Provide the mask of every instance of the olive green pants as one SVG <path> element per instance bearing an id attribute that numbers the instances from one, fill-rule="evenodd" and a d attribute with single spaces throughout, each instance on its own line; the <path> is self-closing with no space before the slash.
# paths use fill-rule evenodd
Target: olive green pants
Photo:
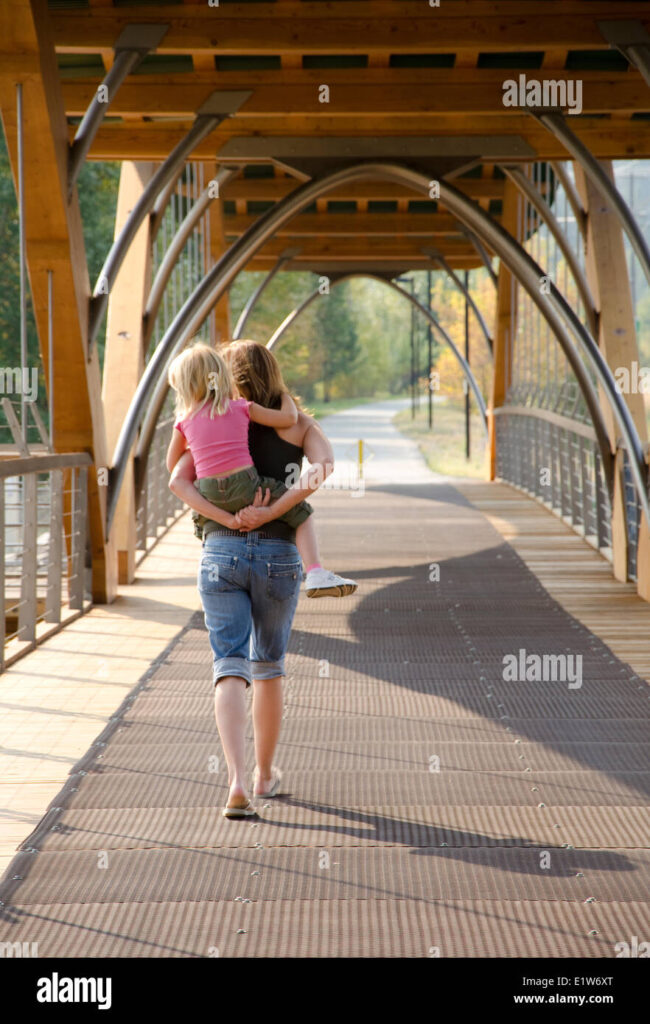
<path id="1" fill-rule="evenodd" d="M 257 489 L 262 488 L 262 497 L 269 488 L 272 500 L 278 498 L 288 490 L 285 484 L 271 477 L 260 476 L 254 466 L 225 477 L 206 477 L 196 481 L 196 485 L 201 494 L 219 508 L 232 514 L 253 503 Z M 303 500 L 277 519 L 295 529 L 311 515 L 314 509 L 309 503 Z M 196 536 L 203 541 L 203 528 L 208 520 L 203 516 L 195 512 L 192 516 L 194 523 L 194 531 Z"/>

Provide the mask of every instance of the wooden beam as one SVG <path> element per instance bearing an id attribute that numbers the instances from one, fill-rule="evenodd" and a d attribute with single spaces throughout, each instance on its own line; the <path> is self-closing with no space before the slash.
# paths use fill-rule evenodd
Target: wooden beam
<path id="1" fill-rule="evenodd" d="M 484 115 L 511 113 L 513 108 L 503 107 L 504 81 L 518 76 L 516 72 L 487 69 L 436 69 L 416 72 L 390 68 L 370 68 L 351 71 L 284 69 L 276 76 L 271 72 L 251 72 L 244 74 L 205 73 L 131 77 L 123 83 L 111 105 L 111 116 L 131 115 L 190 118 L 214 89 L 238 90 L 249 89 L 254 91 L 237 112 L 236 119 L 241 120 L 282 117 L 291 121 L 302 116 L 326 116 L 343 120 L 369 114 L 379 117 L 392 114 L 426 115 L 429 120 L 436 114 L 447 115 L 463 114 Z M 553 81 L 582 82 L 582 113 L 616 112 L 626 113 L 649 109 L 648 87 L 640 73 L 633 71 L 609 72 L 555 71 L 549 76 Z M 97 90 L 97 80 L 77 79 L 62 83 L 67 116 L 82 116 Z M 319 100 L 319 84 L 324 82 L 330 87 L 329 101 L 325 106 Z"/>
<path id="2" fill-rule="evenodd" d="M 54 448 L 61 452 L 88 451 L 94 461 L 88 475 L 89 521 L 95 601 L 111 601 L 115 595 L 117 582 L 115 550 L 105 534 L 106 474 L 109 458 L 102 405 L 99 361 L 96 348 L 90 361 L 87 357 L 87 329 L 90 292 L 79 206 L 76 191 L 70 204 L 67 200 L 67 131 L 54 48 L 45 0 L 13 0 L 0 5 L 0 38 L 3 48 L 25 56 L 25 72 L 7 71 L 0 60 L 0 107 L 15 181 L 17 164 L 16 81 L 23 84 L 25 127 L 25 190 L 27 257 L 31 289 L 43 363 L 47 367 L 48 307 L 48 271 L 53 271 L 54 377 Z"/>
<path id="3" fill-rule="evenodd" d="M 546 0 L 542 7 L 530 3 L 488 0 L 458 0 L 435 9 L 416 1 L 397 3 L 385 2 L 348 3 L 342 8 L 323 2 L 284 4 L 225 4 L 218 7 L 179 5 L 162 8 L 90 9 L 81 18 L 77 9 L 52 12 L 57 49 L 61 52 L 80 53 L 112 48 L 122 28 L 133 21 L 136 12 L 139 21 L 169 22 L 170 28 L 156 51 L 162 54 L 211 53 L 219 55 L 309 53 L 313 54 L 459 52 L 467 50 L 492 51 L 534 51 L 563 46 L 573 49 L 607 49 L 597 22 L 612 15 L 612 4 L 596 0 Z M 633 18 L 650 28 L 648 13 L 637 3 L 620 0 L 616 5 L 616 20 Z"/>
<path id="4" fill-rule="evenodd" d="M 109 450 L 113 451 L 131 400 L 144 369 L 143 313 L 151 279 L 151 243 L 149 218 L 145 218 L 126 255 L 110 294 L 104 360 L 102 393 Z M 114 518 L 112 530 L 118 561 L 118 583 L 133 583 L 136 565 L 136 497 L 134 484 L 133 461 L 132 455 Z M 119 234 L 130 212 L 155 171 L 155 164 L 126 162 L 122 164 L 115 225 L 115 238 Z"/>
<path id="5" fill-rule="evenodd" d="M 614 210 L 608 206 L 580 166 L 575 165 L 576 186 L 588 215 L 586 265 L 588 279 L 599 314 L 599 347 L 615 377 L 621 369 L 628 370 L 632 387 L 623 395 L 642 442 L 647 444 L 648 436 L 643 395 L 635 384 L 634 365 L 641 365 L 622 228 Z M 625 509 L 626 497 L 622 473 L 622 451 L 618 450 L 616 461 L 615 488 L 612 524 L 613 571 L 618 580 L 627 580 L 627 560 L 628 552 Z M 650 601 L 650 560 L 646 557 L 638 567 L 638 587 L 640 595 Z M 616 449 L 619 432 L 606 397 L 601 394 L 601 403 L 608 426 L 612 448 Z M 643 518 L 640 531 L 645 535 L 642 553 L 648 554 L 648 525 Z M 613 181 L 614 177 L 612 162 L 605 162 L 602 167 Z"/>
<path id="6" fill-rule="evenodd" d="M 360 262 L 370 269 L 375 270 L 384 270 L 388 264 L 396 273 L 413 269 L 426 269 L 427 264 L 422 262 L 420 257 L 415 255 L 411 257 L 403 255 L 400 259 L 399 268 L 395 271 L 395 261 L 377 260 L 367 256 L 363 261 L 353 257 L 348 260 L 330 261 L 320 261 L 316 258 L 311 260 L 298 257 L 292 261 L 290 271 L 300 272 L 311 271 L 318 273 L 327 273 L 331 268 L 331 264 L 335 262 L 337 271 L 358 270 Z M 478 269 L 483 265 L 475 254 L 471 256 L 447 256 L 447 262 L 456 270 L 471 270 Z M 266 272 L 274 266 L 278 259 L 271 254 L 267 256 L 263 255 L 254 258 L 246 265 L 246 272 Z"/>
<path id="7" fill-rule="evenodd" d="M 336 261 L 344 259 L 368 259 L 372 261 L 378 261 L 390 259 L 415 261 L 419 264 L 430 265 L 432 259 L 421 252 L 422 242 L 418 240 L 413 241 L 402 237 L 378 236 L 368 240 L 356 237 L 330 238 L 326 236 L 318 238 L 301 238 L 289 236 L 273 239 L 265 245 L 261 253 L 266 257 L 278 257 L 295 241 L 300 250 L 300 261 Z M 477 255 L 467 241 L 445 240 L 444 244 L 437 245 L 443 255 L 468 257 Z"/>
<path id="8" fill-rule="evenodd" d="M 241 176 L 224 185 L 223 196 L 225 200 L 272 201 L 279 201 L 299 186 L 300 182 L 295 179 L 285 178 L 265 178 L 261 179 L 247 178 Z M 330 193 L 327 199 L 341 201 L 392 201 L 410 200 L 419 198 L 409 189 L 395 183 L 369 180 L 340 187 Z M 503 179 L 473 179 L 453 179 L 453 185 L 465 194 L 474 199 L 503 199 L 505 183 Z"/>
<path id="9" fill-rule="evenodd" d="M 235 137 L 300 135 L 365 137 L 398 136 L 424 137 L 432 134 L 517 136 L 525 140 L 541 160 L 565 160 L 567 155 L 561 143 L 528 115 L 517 113 L 481 117 L 454 115 L 393 115 L 382 117 L 367 116 L 342 131 L 341 119 L 325 115 L 296 118 L 290 123 L 284 118 L 239 119 L 229 118 L 195 148 L 191 158 L 212 161 L 229 138 Z M 192 127 L 189 121 L 154 121 L 136 125 L 128 122 L 104 123 L 97 133 L 89 157 L 99 160 L 164 160 Z M 650 132 L 642 130 L 638 121 L 615 122 L 585 117 L 571 122 L 571 127 L 593 154 L 602 159 L 621 159 L 650 158 Z M 69 126 L 69 138 L 73 139 L 75 127 Z"/>
<path id="10" fill-rule="evenodd" d="M 404 214 L 394 213 L 377 214 L 356 212 L 349 214 L 333 214 L 329 213 L 305 214 L 297 217 L 277 231 L 276 236 L 310 237 L 382 236 L 391 235 L 420 237 L 424 239 L 434 236 L 462 235 L 458 221 L 452 215 L 444 213 L 418 214 L 408 212 Z M 259 219 L 256 215 L 227 215 L 223 221 L 226 235 L 241 235 Z"/>
<path id="11" fill-rule="evenodd" d="M 210 205 L 208 210 L 209 224 L 209 267 L 219 260 L 228 248 L 225 238 L 224 226 L 223 199 L 219 198 L 214 200 Z M 218 345 L 227 343 L 231 337 L 230 297 L 228 291 L 213 308 L 210 317 L 211 340 L 213 344 Z M 212 172 L 216 174 L 216 166 L 213 164 Z"/>
<path id="12" fill-rule="evenodd" d="M 496 479 L 497 459 L 496 418 L 494 414 L 495 409 L 505 404 L 507 392 L 511 382 L 512 361 L 515 327 L 517 319 L 517 284 L 507 267 L 500 260 L 498 274 L 496 320 L 494 332 L 493 353 L 494 366 L 488 414 L 489 438 L 489 471 L 491 480 Z M 518 212 L 520 200 L 520 194 L 514 183 L 509 180 L 505 183 L 505 188 L 501 221 L 503 228 L 516 238 L 518 237 Z"/>

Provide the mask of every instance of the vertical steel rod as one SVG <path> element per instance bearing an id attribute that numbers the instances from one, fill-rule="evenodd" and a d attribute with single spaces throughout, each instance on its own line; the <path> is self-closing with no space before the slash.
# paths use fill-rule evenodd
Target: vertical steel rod
<path id="1" fill-rule="evenodd" d="M 20 328 L 21 388 L 21 428 L 25 442 L 27 442 L 27 418 L 26 401 L 21 376 L 27 372 L 27 362 L 28 358 L 27 347 L 26 300 L 26 251 L 25 228 L 25 198 L 24 175 L 24 131 L 23 86 L 19 82 L 16 86 L 17 96 L 17 138 L 19 229 L 19 276 Z"/>
<path id="2" fill-rule="evenodd" d="M 53 270 L 47 270 L 48 284 L 48 400 L 49 432 L 50 448 L 54 452 L 54 382 L 53 317 Z"/>
<path id="3" fill-rule="evenodd" d="M 465 342 L 465 360 L 469 366 L 469 303 L 468 299 L 469 289 L 469 273 L 465 269 L 464 276 L 464 320 Z M 471 450 L 470 427 L 470 400 L 469 387 L 466 380 L 464 380 L 465 404 L 465 436 L 466 460 L 470 459 Z"/>
<path id="4" fill-rule="evenodd" d="M 427 337 L 428 359 L 427 375 L 428 383 L 428 424 L 430 431 L 433 427 L 433 393 L 431 376 L 432 370 L 432 327 L 429 320 L 427 323 Z M 427 304 L 430 310 L 432 299 L 431 293 L 432 277 L 432 273 L 430 267 L 427 271 Z"/>

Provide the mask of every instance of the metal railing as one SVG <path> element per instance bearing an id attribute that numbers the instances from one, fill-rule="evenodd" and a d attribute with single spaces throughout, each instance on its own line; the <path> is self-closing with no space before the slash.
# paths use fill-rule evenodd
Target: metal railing
<path id="1" fill-rule="evenodd" d="M 153 436 L 145 465 L 141 467 L 136 464 L 136 514 L 137 548 L 140 553 L 138 562 L 144 558 L 185 509 L 184 505 L 169 489 L 169 473 L 166 467 L 166 454 L 175 418 L 165 415 L 158 420 Z"/>
<path id="2" fill-rule="evenodd" d="M 88 529 L 87 502 L 87 471 L 93 460 L 87 453 L 39 455 L 7 459 L 0 463 L 0 582 L 4 612 L 0 619 L 0 670 L 34 647 L 47 636 L 90 607 L 91 577 L 90 559 L 87 555 Z"/>
<path id="3" fill-rule="evenodd" d="M 595 432 L 587 425 L 547 410 L 506 405 L 495 409 L 497 440 L 497 476 L 538 500 L 562 519 L 611 561 L 611 505 Z"/>

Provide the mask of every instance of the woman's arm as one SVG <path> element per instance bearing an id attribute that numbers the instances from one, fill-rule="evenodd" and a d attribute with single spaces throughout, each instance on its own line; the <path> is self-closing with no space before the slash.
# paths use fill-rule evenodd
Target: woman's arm
<path id="1" fill-rule="evenodd" d="M 334 455 L 331 443 L 317 423 L 312 419 L 303 439 L 303 450 L 311 465 L 304 471 L 297 483 L 272 504 L 257 507 L 249 506 L 235 514 L 235 518 L 238 524 L 254 529 L 274 519 L 288 511 L 302 500 L 306 499 L 316 491 L 334 469 Z"/>
<path id="2" fill-rule="evenodd" d="M 183 454 L 187 449 L 187 442 L 185 438 L 178 429 L 174 426 L 166 458 L 166 462 L 167 470 L 171 473 L 174 468 Z"/>
<path id="3" fill-rule="evenodd" d="M 187 505 L 198 513 L 231 529 L 239 529 L 239 524 L 233 515 L 220 509 L 201 495 L 194 485 L 195 473 L 194 463 L 191 455 L 188 450 L 178 461 L 172 473 L 169 483 L 170 490 Z"/>
<path id="4" fill-rule="evenodd" d="M 249 405 L 249 414 L 251 419 L 255 422 L 276 428 L 286 428 L 295 425 L 298 419 L 298 412 L 296 406 L 291 397 L 286 391 L 282 396 L 282 402 L 280 410 L 271 410 L 252 401 Z"/>

